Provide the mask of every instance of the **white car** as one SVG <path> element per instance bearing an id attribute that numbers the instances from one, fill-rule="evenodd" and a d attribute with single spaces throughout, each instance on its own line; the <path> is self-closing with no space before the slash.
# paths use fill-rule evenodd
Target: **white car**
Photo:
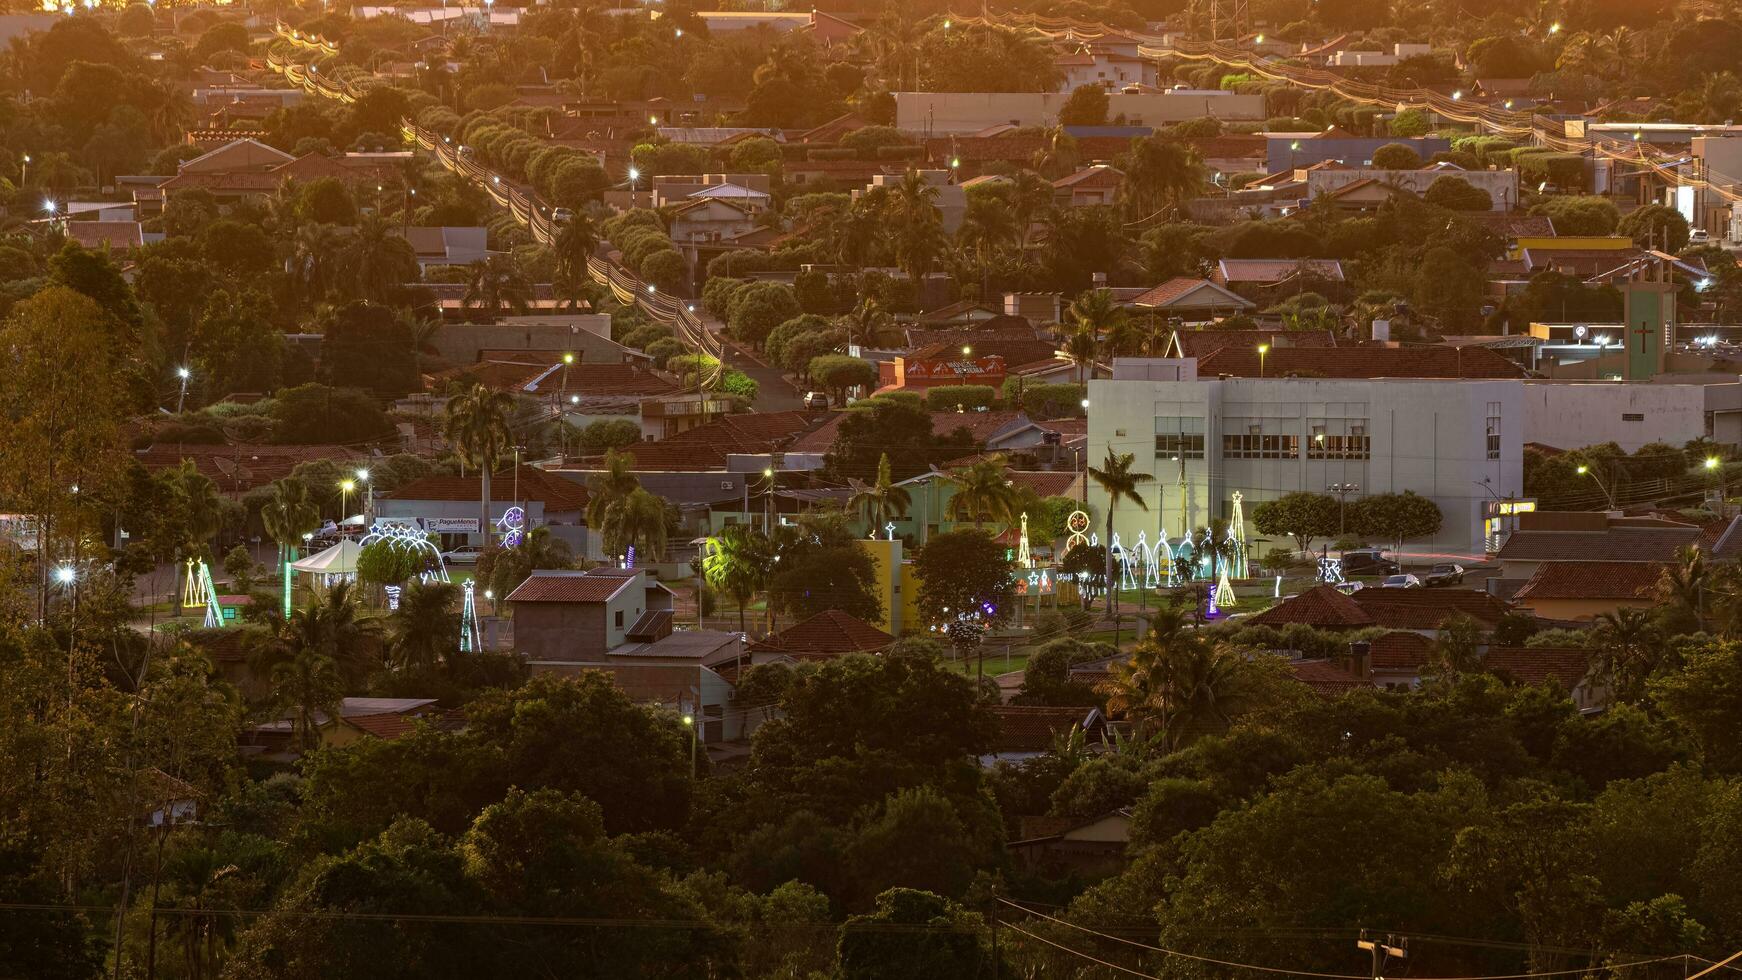
<path id="1" fill-rule="evenodd" d="M 443 553 L 442 558 L 447 564 L 475 564 L 482 552 L 482 547 L 475 545 L 463 545 Z"/>
<path id="2" fill-rule="evenodd" d="M 1416 575 L 1406 573 L 1389 576 L 1380 583 L 1380 588 L 1422 588 L 1422 582 Z"/>

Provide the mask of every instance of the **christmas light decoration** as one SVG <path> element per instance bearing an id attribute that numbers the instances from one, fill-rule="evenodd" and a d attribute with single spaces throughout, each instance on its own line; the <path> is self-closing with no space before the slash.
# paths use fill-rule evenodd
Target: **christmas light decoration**
<path id="1" fill-rule="evenodd" d="M 511 506 L 505 511 L 503 516 L 497 523 L 497 529 L 503 533 L 503 546 L 510 548 L 516 547 L 523 541 L 526 522 L 526 517 L 524 509 L 518 506 Z"/>
<path id="2" fill-rule="evenodd" d="M 474 599 L 474 580 L 468 579 L 462 585 L 463 601 L 461 631 L 459 641 L 459 650 L 464 653 L 478 652 L 482 648 L 476 618 Z"/>

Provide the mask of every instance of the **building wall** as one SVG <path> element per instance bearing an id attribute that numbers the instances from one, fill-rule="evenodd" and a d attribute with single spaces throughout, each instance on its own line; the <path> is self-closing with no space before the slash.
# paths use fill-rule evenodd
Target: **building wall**
<path id="1" fill-rule="evenodd" d="M 530 660 L 555 660 L 603 663 L 608 649 L 606 605 L 601 603 L 513 603 L 515 650 Z M 616 633 L 621 643 L 621 630 Z"/>
<path id="2" fill-rule="evenodd" d="M 1020 126 L 1052 126 L 1068 95 L 1059 93 L 959 93 L 895 92 L 897 127 L 906 131 L 940 134 L 977 132 L 990 126 L 1010 123 Z M 1154 93 L 1131 94 L 1116 92 L 1109 94 L 1109 119 L 1123 116 L 1128 124 L 1153 126 L 1206 117 L 1228 120 L 1260 120 L 1266 117 L 1262 95 Z"/>
<path id="3" fill-rule="evenodd" d="M 421 522 L 433 518 L 472 522 L 476 526 L 480 512 L 479 500 L 459 501 L 425 501 L 377 497 L 374 503 L 377 519 L 409 522 L 424 526 Z M 441 532 L 442 547 L 446 550 L 464 543 L 483 546 L 486 534 L 470 531 Z M 547 524 L 542 501 L 525 501 L 528 530 Z M 489 511 L 492 531 L 514 502 L 504 500 L 492 500 Z M 502 489 L 492 483 L 492 496 Z"/>
<path id="4" fill-rule="evenodd" d="M 1592 599 L 1534 599 L 1526 598 L 1520 600 L 1520 605 L 1540 617 L 1560 621 L 1590 621 L 1606 613 L 1614 613 L 1621 608 L 1648 609 L 1654 604 L 1649 601 L 1631 601 Z"/>
<path id="5" fill-rule="evenodd" d="M 1650 442 L 1664 442 L 1679 446 L 1706 434 L 1706 393 L 1703 385 L 1641 384 L 1614 382 L 1550 382 L 1524 384 L 1524 440 L 1567 450 L 1613 441 L 1630 454 Z"/>
<path id="6" fill-rule="evenodd" d="M 1516 171 L 1395 170 L 1348 169 L 1344 170 L 1316 170 L 1309 173 L 1306 197 L 1316 199 L 1320 194 L 1329 193 L 1358 180 L 1371 179 L 1384 183 L 1392 183 L 1417 194 L 1424 194 L 1436 179 L 1442 176 L 1457 177 L 1489 194 L 1493 210 L 1509 210 L 1519 204 L 1518 177 Z"/>
<path id="7" fill-rule="evenodd" d="M 1148 511 L 1124 503 L 1115 510 L 1114 530 L 1131 543 L 1140 531 L 1179 538 L 1182 519 L 1194 530 L 1231 514 L 1231 493 L 1241 490 L 1248 537 L 1255 536 L 1253 513 L 1259 503 L 1296 491 L 1323 493 L 1330 484 L 1353 483 L 1361 489 L 1350 497 L 1410 490 L 1435 501 L 1444 517 L 1441 533 L 1433 540 L 1407 542 L 1406 551 L 1482 555 L 1482 503 L 1522 493 L 1522 385 L 1515 381 L 1232 379 L 1185 381 L 1121 380 L 1117 364 L 1114 379 L 1091 381 L 1088 458 L 1098 464 L 1110 451 L 1135 454 L 1134 470 L 1156 477 L 1139 488 Z M 1369 459 L 1308 459 L 1305 451 L 1314 419 L 1324 420 L 1328 433 L 1363 423 L 1370 438 Z M 1265 435 L 1296 436 L 1296 454 L 1286 459 L 1225 458 L 1223 435 L 1242 435 L 1255 423 Z M 1204 458 L 1178 461 L 1157 449 L 1158 427 L 1177 431 L 1183 424 L 1157 420 L 1202 419 Z M 1486 427 L 1490 404 L 1499 408 L 1499 458 L 1487 458 Z M 1107 496 L 1090 482 L 1088 493 L 1092 513 L 1106 514 Z"/>

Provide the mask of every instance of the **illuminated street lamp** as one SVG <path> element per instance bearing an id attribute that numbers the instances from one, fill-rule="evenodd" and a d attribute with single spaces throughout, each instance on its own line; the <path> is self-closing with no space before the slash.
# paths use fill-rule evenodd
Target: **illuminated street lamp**
<path id="1" fill-rule="evenodd" d="M 355 473 L 357 481 L 363 484 L 366 497 L 364 514 L 367 521 L 372 518 L 372 484 L 369 470 L 365 468 L 359 468 Z"/>
<path id="2" fill-rule="evenodd" d="M 1609 488 L 1601 479 L 1599 475 L 1590 466 L 1582 464 L 1577 467 L 1577 475 L 1589 475 L 1597 484 L 1604 494 L 1609 510 L 1615 510 L 1614 498 Z"/>
<path id="3" fill-rule="evenodd" d="M 176 411 L 178 415 L 182 413 L 185 402 L 185 397 L 191 374 L 190 369 L 185 366 L 177 367 L 176 373 L 179 380 L 179 390 L 177 407 Z"/>
<path id="4" fill-rule="evenodd" d="M 694 716 L 690 714 L 686 714 L 682 716 L 682 723 L 690 730 L 691 738 L 691 775 L 693 781 L 696 776 L 696 755 L 697 735 Z"/>
<path id="5" fill-rule="evenodd" d="M 346 511 L 348 507 L 348 495 L 355 490 L 356 485 L 354 481 L 350 479 L 344 479 L 337 485 L 341 491 L 341 503 L 340 520 L 342 523 L 347 515 Z"/>
<path id="6" fill-rule="evenodd" d="M 1265 359 L 1270 347 L 1268 344 L 1259 344 L 1256 349 L 1260 359 L 1260 375 L 1261 379 L 1265 377 Z"/>

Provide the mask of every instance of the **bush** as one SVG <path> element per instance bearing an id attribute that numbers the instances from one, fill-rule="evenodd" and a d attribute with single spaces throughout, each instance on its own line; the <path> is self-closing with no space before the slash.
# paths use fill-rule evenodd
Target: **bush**
<path id="1" fill-rule="evenodd" d="M 806 372 L 813 382 L 842 398 L 847 389 L 855 386 L 866 388 L 876 387 L 879 375 L 877 365 L 863 359 L 842 355 L 823 355 L 812 359 L 807 366 Z"/>
<path id="2" fill-rule="evenodd" d="M 1381 146 L 1374 151 L 1372 158 L 1372 166 L 1379 169 L 1390 170 L 1416 170 L 1421 168 L 1422 161 L 1418 153 L 1408 145 L 1397 143 L 1390 143 Z"/>
<path id="3" fill-rule="evenodd" d="M 683 295 L 688 292 L 689 278 L 688 265 L 682 254 L 670 245 L 666 246 L 647 255 L 641 262 L 638 270 L 641 277 L 661 291 Z"/>
<path id="4" fill-rule="evenodd" d="M 1553 223 L 1557 234 L 1569 236 L 1598 236 L 1614 234 L 1621 218 L 1615 203 L 1604 197 L 1591 195 L 1552 196 L 1532 208 L 1530 213 L 1549 217 Z"/>
<path id="5" fill-rule="evenodd" d="M 926 393 L 926 407 L 933 411 L 973 410 L 991 407 L 996 399 L 996 393 L 990 385 L 946 385 L 931 388 Z"/>
<path id="6" fill-rule="evenodd" d="M 273 418 L 277 424 L 276 441 L 283 444 L 345 444 L 366 442 L 392 436 L 393 427 L 376 401 L 364 392 L 354 388 L 333 388 L 315 382 L 280 391 L 273 404 Z"/>
<path id="7" fill-rule="evenodd" d="M 1012 377 L 1006 379 L 1003 386 L 1003 399 L 1007 405 L 1015 405 L 1018 400 L 1017 391 L 1021 391 L 1019 407 L 1032 419 L 1041 420 L 1070 417 L 1079 417 L 1084 413 L 1081 404 L 1085 396 L 1084 386 L 1073 383 L 1048 384 L 1024 383 L 1023 379 Z"/>
<path id="8" fill-rule="evenodd" d="M 755 282 L 738 291 L 731 301 L 728 319 L 728 328 L 736 339 L 754 346 L 762 343 L 776 326 L 798 315 L 801 311 L 792 287 L 782 283 L 768 282 Z"/>
<path id="9" fill-rule="evenodd" d="M 579 441 L 581 452 L 590 455 L 601 454 L 611 449 L 618 449 L 633 445 L 641 440 L 641 428 L 636 422 L 626 419 L 602 419 L 590 423 L 579 431 Z"/>
<path id="10" fill-rule="evenodd" d="M 739 289 L 747 285 L 747 280 L 721 276 L 714 276 L 712 262 L 709 269 L 710 277 L 705 284 L 702 291 L 702 304 L 707 313 L 719 319 L 725 319 L 728 314 L 731 301 Z"/>
<path id="11" fill-rule="evenodd" d="M 1447 175 L 1436 178 L 1424 194 L 1424 201 L 1454 211 L 1483 212 L 1492 210 L 1492 200 L 1487 192 L 1472 185 L 1461 177 Z"/>

